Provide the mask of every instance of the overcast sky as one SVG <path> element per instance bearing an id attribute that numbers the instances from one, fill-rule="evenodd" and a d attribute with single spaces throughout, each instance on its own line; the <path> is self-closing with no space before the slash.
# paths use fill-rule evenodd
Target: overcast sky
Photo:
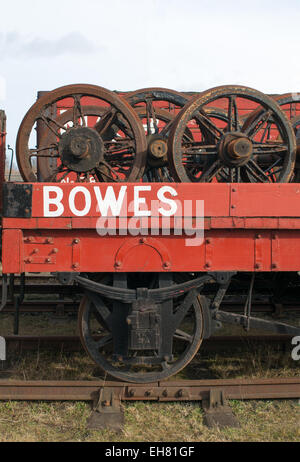
<path id="1" fill-rule="evenodd" d="M 300 0 L 261 0 L 241 1 L 227 0 L 55 0 L 44 1 L 30 0 L 1 0 L 0 12 L 0 107 L 6 110 L 8 121 L 8 142 L 14 146 L 17 130 L 27 110 L 35 100 L 37 90 L 50 90 L 62 85 L 74 83 L 86 83 L 97 84 L 112 90 L 132 90 L 149 86 L 161 86 L 178 90 L 201 91 L 217 85 L 230 84 L 242 84 L 256 88 L 267 93 L 280 93 L 300 90 Z"/>

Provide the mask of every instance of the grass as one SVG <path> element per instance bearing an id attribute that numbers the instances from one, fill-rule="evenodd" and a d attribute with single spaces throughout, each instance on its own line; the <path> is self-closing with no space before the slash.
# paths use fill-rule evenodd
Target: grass
<path id="1" fill-rule="evenodd" d="M 90 405 L 82 402 L 42 403 L 14 402 L 0 403 L 0 441 L 23 441 L 48 442 L 52 441 L 109 442 L 161 442 L 236 441 L 300 441 L 300 405 L 293 401 L 250 401 L 246 402 L 236 401 L 231 401 L 231 406 L 241 425 L 241 428 L 209 429 L 203 423 L 203 412 L 198 403 L 148 403 L 138 402 L 124 405 L 125 423 L 123 431 L 119 434 L 108 431 L 94 431 L 86 429 L 86 421 L 90 413 Z"/>

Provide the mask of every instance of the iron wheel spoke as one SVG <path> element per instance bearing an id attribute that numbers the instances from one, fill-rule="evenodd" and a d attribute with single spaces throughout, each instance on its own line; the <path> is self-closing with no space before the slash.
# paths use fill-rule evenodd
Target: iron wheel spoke
<path id="1" fill-rule="evenodd" d="M 174 338 L 191 343 L 192 343 L 193 337 L 193 336 L 179 329 L 176 329 L 174 336 Z"/>
<path id="2" fill-rule="evenodd" d="M 76 129 L 79 125 L 78 121 L 81 117 L 82 121 L 82 126 L 85 127 L 86 127 L 86 122 L 84 116 L 83 110 L 81 104 L 81 99 L 82 95 L 78 94 L 77 95 L 73 95 L 74 104 L 73 109 L 73 125 Z"/>
<path id="3" fill-rule="evenodd" d="M 270 182 L 270 178 L 259 166 L 253 159 L 250 159 L 248 163 L 244 166 L 250 173 L 253 177 L 257 179 L 258 182 Z"/>

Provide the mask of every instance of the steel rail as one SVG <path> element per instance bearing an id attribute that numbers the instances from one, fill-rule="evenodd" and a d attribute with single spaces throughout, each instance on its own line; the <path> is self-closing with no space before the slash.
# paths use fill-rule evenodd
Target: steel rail
<path id="1" fill-rule="evenodd" d="M 291 347 L 291 341 L 293 337 L 290 335 L 246 335 L 221 335 L 213 336 L 208 339 L 203 340 L 201 347 L 201 351 L 213 351 L 222 348 L 237 348 L 241 347 L 266 345 L 282 349 L 286 349 L 287 345 Z M 22 350 L 25 351 L 35 350 L 39 348 L 55 349 L 62 348 L 65 352 L 74 351 L 79 351 L 83 348 L 78 336 L 30 336 L 10 335 L 5 337 L 6 345 L 8 351 Z"/>
<path id="2" fill-rule="evenodd" d="M 202 380 L 191 380 L 158 382 L 147 384 L 132 384 L 123 382 L 107 381 L 34 381 L 0 380 L 0 400 L 32 400 L 65 401 L 72 400 L 88 401 L 93 400 L 101 388 L 109 388 L 124 401 L 150 400 L 155 401 L 200 401 L 207 398 L 212 389 L 222 389 L 228 399 L 248 400 L 253 399 L 281 399 L 300 398 L 300 378 L 295 376 L 290 378 L 250 379 Z"/>
<path id="3" fill-rule="evenodd" d="M 20 307 L 20 313 L 34 312 L 38 313 L 51 312 L 57 312 L 57 305 L 63 305 L 63 310 L 66 312 L 78 312 L 79 301 L 76 301 L 64 299 L 59 299 L 57 300 L 25 300 Z M 252 308 L 252 312 L 263 313 L 276 313 L 276 308 L 272 303 L 254 302 Z M 244 311 L 244 304 L 235 302 L 228 302 L 225 300 L 220 307 L 223 311 L 242 312 Z M 281 313 L 288 312 L 295 312 L 300 311 L 300 304 L 294 303 L 289 303 L 287 304 L 283 304 L 280 309 Z M 8 301 L 5 308 L 1 311 L 4 313 L 14 312 L 15 310 L 12 302 Z"/>

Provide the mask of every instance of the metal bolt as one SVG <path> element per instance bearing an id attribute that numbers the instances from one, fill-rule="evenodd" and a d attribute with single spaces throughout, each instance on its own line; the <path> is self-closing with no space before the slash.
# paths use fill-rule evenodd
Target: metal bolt
<path id="1" fill-rule="evenodd" d="M 260 263 L 256 263 L 255 266 L 256 269 L 259 269 L 261 267 Z"/>
<path id="2" fill-rule="evenodd" d="M 146 242 L 146 238 L 142 237 L 144 238 L 141 238 L 139 242 L 141 243 L 139 244 L 144 244 Z"/>
<path id="3" fill-rule="evenodd" d="M 74 269 L 80 268 L 79 267 L 79 263 L 75 262 L 77 263 L 75 263 L 72 265 Z"/>
<path id="4" fill-rule="evenodd" d="M 116 260 L 115 265 L 116 268 L 120 268 L 122 265 L 121 261 L 117 261 Z"/>
<path id="5" fill-rule="evenodd" d="M 261 237 L 261 235 L 260 234 L 256 234 L 255 238 L 256 236 L 256 239 L 260 239 Z"/>
<path id="6" fill-rule="evenodd" d="M 26 258 L 25 259 L 26 264 L 27 263 L 31 263 L 32 262 L 32 258 L 28 257 Z"/>
<path id="7" fill-rule="evenodd" d="M 231 205 L 232 210 L 233 209 L 237 207 L 235 205 Z"/>
<path id="8" fill-rule="evenodd" d="M 163 267 L 166 269 L 170 268 L 171 265 L 170 262 L 166 261 L 163 263 Z"/>
<path id="9" fill-rule="evenodd" d="M 81 241 L 77 238 L 73 240 L 73 244 L 77 244 Z"/>
<path id="10" fill-rule="evenodd" d="M 236 188 L 232 188 L 232 192 L 236 192 Z"/>
<path id="11" fill-rule="evenodd" d="M 55 247 L 52 251 L 54 254 L 58 253 L 58 249 L 56 248 Z"/>
<path id="12" fill-rule="evenodd" d="M 206 238 L 206 243 L 209 244 L 211 243 L 211 239 L 209 237 L 207 240 Z"/>
<path id="13" fill-rule="evenodd" d="M 272 263 L 272 268 L 275 268 L 273 269 L 277 268 L 277 264 L 276 263 Z"/>
<path id="14" fill-rule="evenodd" d="M 49 237 L 45 239 L 45 243 L 49 244 L 53 243 L 53 239 Z"/>
<path id="15" fill-rule="evenodd" d="M 40 251 L 39 250 L 38 248 L 34 248 L 33 253 L 36 254 Z"/>
<path id="16" fill-rule="evenodd" d="M 51 263 L 51 258 L 47 257 L 45 261 L 47 262 L 45 263 Z"/>
<path id="17" fill-rule="evenodd" d="M 211 268 L 211 262 L 207 261 L 209 262 L 206 262 L 205 267 L 209 268 L 210 266 Z"/>

